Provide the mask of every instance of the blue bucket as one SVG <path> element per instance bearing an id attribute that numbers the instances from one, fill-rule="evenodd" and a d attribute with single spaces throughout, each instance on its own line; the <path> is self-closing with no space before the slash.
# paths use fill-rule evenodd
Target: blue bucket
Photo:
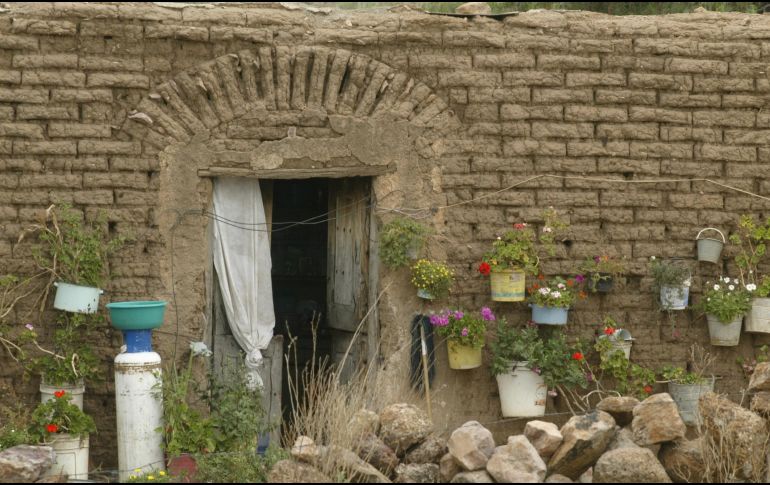
<path id="1" fill-rule="evenodd" d="M 163 301 L 134 301 L 130 302 L 116 302 L 105 305 L 109 311 L 112 326 L 121 330 L 147 330 L 160 327 L 163 323 L 165 310 L 167 302 Z"/>
<path id="2" fill-rule="evenodd" d="M 555 307 L 544 307 L 537 305 L 531 305 L 532 311 L 532 319 L 536 324 L 553 325 L 566 325 L 568 318 L 568 314 L 569 308 Z"/>

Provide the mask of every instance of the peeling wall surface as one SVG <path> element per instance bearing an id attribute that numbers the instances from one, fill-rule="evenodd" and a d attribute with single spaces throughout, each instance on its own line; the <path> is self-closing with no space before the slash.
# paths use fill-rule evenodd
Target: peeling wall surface
<path id="1" fill-rule="evenodd" d="M 108 299 L 167 299 L 172 302 L 165 326 L 156 335 L 158 350 L 169 360 L 178 321 L 181 345 L 202 338 L 208 326 L 208 220 L 198 215 L 210 205 L 211 180 L 198 174 L 213 167 L 248 170 L 391 167 L 395 170 L 374 179 L 374 192 L 380 208 L 423 208 L 436 233 L 427 251 L 430 257 L 447 260 L 459 277 L 450 303 L 470 309 L 489 304 L 489 283 L 474 270 L 495 237 L 516 221 L 536 222 L 543 209 L 553 205 L 571 224 L 568 244 L 543 265 L 546 274 L 571 273 L 584 258 L 606 254 L 627 259 L 628 272 L 617 291 L 576 304 L 567 330 L 571 336 L 592 339 L 603 315 L 612 314 L 636 337 L 632 358 L 643 365 L 685 364 L 690 342 L 709 343 L 705 321 L 693 312 L 678 312 L 672 321 L 656 309 L 646 262 L 651 255 L 692 259 L 696 297 L 703 281 L 733 267 L 729 257 L 722 268 L 695 264 L 694 237 L 702 227 L 733 228 L 740 214 L 766 215 L 767 201 L 697 179 L 709 178 L 749 192 L 769 193 L 770 115 L 765 107 L 770 99 L 770 15 L 700 13 L 659 17 L 616 17 L 584 12 L 530 12 L 498 19 L 453 17 L 403 11 L 377 13 L 312 12 L 278 6 L 63 3 L 5 4 L 0 19 L 0 273 L 30 274 L 34 269 L 28 243 L 15 244 L 21 228 L 35 221 L 51 203 L 70 202 L 89 218 L 104 210 L 118 232 L 133 235 L 137 241 L 112 259 Z M 471 371 L 449 371 L 444 347 L 440 348 L 434 407 L 438 425 L 449 428 L 473 418 L 488 424 L 500 420 L 498 391 L 486 365 Z M 407 272 L 381 269 L 380 288 L 387 288 L 379 304 L 382 364 L 393 385 L 407 381 L 408 325 L 414 313 L 431 309 L 416 297 Z M 93 438 L 92 463 L 114 465 L 114 391 L 110 378 L 89 385 L 85 409 L 96 416 L 101 432 Z M 751 355 L 763 338 L 744 333 L 739 348 L 714 349 L 718 391 L 735 393 L 746 385 L 735 357 Z M 24 380 L 19 368 L 0 358 L 0 400 L 36 400 L 37 382 Z M 106 328 L 93 343 L 109 376 L 121 336 Z M 524 324 L 530 316 L 524 303 L 492 305 L 511 322 Z M 542 173 L 605 179 L 543 178 L 494 193 Z M 521 423 L 508 420 L 488 426 L 508 435 Z M 654 184 L 623 183 L 636 180 L 661 180 Z"/>

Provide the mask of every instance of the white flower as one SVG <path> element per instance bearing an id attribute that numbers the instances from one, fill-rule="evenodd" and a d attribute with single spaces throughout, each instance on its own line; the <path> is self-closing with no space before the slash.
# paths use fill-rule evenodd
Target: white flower
<path id="1" fill-rule="evenodd" d="M 747 286 L 746 284 L 746 289 L 751 292 L 755 291 L 757 287 L 755 284 L 748 284 Z"/>
<path id="2" fill-rule="evenodd" d="M 542 288 L 538 291 L 543 295 L 546 295 L 550 293 L 550 290 L 547 288 Z"/>
<path id="3" fill-rule="evenodd" d="M 730 278 L 728 277 L 724 277 L 723 279 L 722 277 L 722 281 L 726 283 L 730 283 Z"/>
<path id="4" fill-rule="evenodd" d="M 656 259 L 655 256 L 651 256 L 650 259 L 650 260 L 654 261 Z"/>
<path id="5" fill-rule="evenodd" d="M 561 296 L 561 292 L 557 291 L 555 291 L 551 293 L 551 296 L 555 298 L 560 298 Z"/>
<path id="6" fill-rule="evenodd" d="M 498 235 L 497 240 L 501 240 L 501 237 L 499 236 Z"/>
<path id="7" fill-rule="evenodd" d="M 735 287 L 734 285 L 729 285 L 729 287 L 728 287 L 730 291 L 732 291 L 736 288 Z"/>
<path id="8" fill-rule="evenodd" d="M 550 227 L 548 226 L 544 226 L 546 227 L 543 227 L 543 232 L 546 233 L 550 233 L 554 230 Z"/>
<path id="9" fill-rule="evenodd" d="M 566 285 L 562 283 L 560 283 L 557 285 L 559 289 L 564 290 L 566 287 Z"/>
<path id="10" fill-rule="evenodd" d="M 711 298 L 709 297 L 708 296 L 707 301 L 711 301 Z"/>
<path id="11" fill-rule="evenodd" d="M 683 285 L 687 287 L 690 287 L 691 285 L 691 279 L 689 278 L 683 282 Z"/>
<path id="12" fill-rule="evenodd" d="M 715 284 L 713 288 L 715 291 L 719 291 L 720 290 L 720 286 L 716 284 Z"/>
<path id="13" fill-rule="evenodd" d="M 212 353 L 204 342 L 190 342 L 190 349 L 193 355 L 197 356 L 201 356 L 208 357 L 212 355 Z"/>

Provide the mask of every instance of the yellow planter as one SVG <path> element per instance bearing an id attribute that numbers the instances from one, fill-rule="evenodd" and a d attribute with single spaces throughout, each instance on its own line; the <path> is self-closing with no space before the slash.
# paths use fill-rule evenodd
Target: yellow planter
<path id="1" fill-rule="evenodd" d="M 491 293 L 491 299 L 494 301 L 509 302 L 516 302 L 525 300 L 525 272 L 517 268 L 517 270 L 507 270 L 493 271 L 490 273 Z"/>
<path id="2" fill-rule="evenodd" d="M 448 347 L 449 365 L 451 369 L 460 370 L 474 369 L 481 366 L 482 362 L 482 348 L 477 348 L 460 344 L 452 340 L 448 340 L 447 343 Z"/>

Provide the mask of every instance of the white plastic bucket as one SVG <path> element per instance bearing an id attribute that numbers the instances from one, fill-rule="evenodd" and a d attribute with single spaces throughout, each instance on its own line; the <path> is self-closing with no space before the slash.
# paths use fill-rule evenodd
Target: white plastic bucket
<path id="1" fill-rule="evenodd" d="M 770 298 L 755 298 L 752 302 L 752 306 L 745 318 L 745 323 L 744 328 L 746 332 L 759 333 L 770 333 Z"/>
<path id="2" fill-rule="evenodd" d="M 77 406 L 81 410 L 83 409 L 83 405 L 85 386 L 82 381 L 76 384 L 68 383 L 57 385 L 52 385 L 41 382 L 39 388 L 41 395 L 41 403 L 44 403 L 55 398 L 54 393 L 63 390 L 68 395 L 72 397 L 71 403 Z"/>
<path id="3" fill-rule="evenodd" d="M 699 401 L 699 397 L 714 390 L 714 377 L 707 379 L 707 383 L 699 384 L 681 384 L 673 382 L 668 383 L 669 394 L 676 403 L 681 417 L 685 424 L 692 426 L 700 424 Z"/>
<path id="4" fill-rule="evenodd" d="M 707 319 L 711 345 L 718 346 L 737 346 L 739 343 L 743 317 L 742 315 L 737 317 L 728 323 L 723 323 L 715 316 L 707 314 Z"/>
<path id="5" fill-rule="evenodd" d="M 496 376 L 498 386 L 503 417 L 537 417 L 544 416 L 546 408 L 547 389 L 543 378 L 528 368 L 526 362 L 518 362 L 510 373 Z"/>
<path id="6" fill-rule="evenodd" d="M 100 295 L 104 292 L 98 288 L 77 285 L 61 282 L 57 282 L 53 284 L 57 289 L 54 304 L 54 308 L 65 311 L 76 313 L 90 314 L 98 311 Z"/>
<path id="7" fill-rule="evenodd" d="M 698 254 L 698 261 L 702 261 L 714 263 L 719 263 L 720 256 L 726 240 L 724 234 L 719 230 L 715 228 L 704 228 L 696 235 Z M 720 235 L 721 240 L 709 238 L 701 238 L 702 233 L 706 231 L 712 231 L 716 232 Z"/>
<path id="8" fill-rule="evenodd" d="M 55 462 L 44 474 L 45 477 L 56 476 L 66 474 L 70 480 L 88 480 L 89 450 L 89 438 L 87 434 L 82 439 L 78 436 L 74 436 L 67 434 L 56 434 L 49 444 L 53 449 L 55 453 Z"/>

